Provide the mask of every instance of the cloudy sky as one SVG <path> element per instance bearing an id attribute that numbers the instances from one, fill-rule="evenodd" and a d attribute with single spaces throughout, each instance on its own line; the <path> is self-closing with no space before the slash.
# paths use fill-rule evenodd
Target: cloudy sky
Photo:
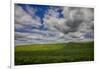
<path id="1" fill-rule="evenodd" d="M 15 21 L 15 42 L 16 44 L 33 43 L 46 43 L 59 42 L 63 42 L 78 41 L 76 42 L 82 41 L 86 41 L 93 40 L 94 36 L 94 9 L 92 8 L 76 7 L 59 6 L 53 6 L 41 5 L 25 4 L 15 4 L 15 11 L 14 15 Z"/>

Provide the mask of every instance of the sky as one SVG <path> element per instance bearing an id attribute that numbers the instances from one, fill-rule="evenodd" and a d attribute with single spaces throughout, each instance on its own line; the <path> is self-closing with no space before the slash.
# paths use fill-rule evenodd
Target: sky
<path id="1" fill-rule="evenodd" d="M 49 43 L 58 42 L 56 43 L 65 42 L 73 42 L 86 41 L 90 41 L 94 39 L 94 10 L 93 8 L 77 7 L 58 6 L 42 5 L 26 4 L 15 4 L 14 14 L 15 30 L 15 44 L 22 44 L 39 43 Z"/>

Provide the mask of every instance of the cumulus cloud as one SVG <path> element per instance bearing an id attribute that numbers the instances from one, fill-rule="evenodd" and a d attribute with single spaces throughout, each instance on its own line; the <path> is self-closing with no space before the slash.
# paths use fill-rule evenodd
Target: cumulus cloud
<path id="1" fill-rule="evenodd" d="M 56 14 L 55 13 L 59 13 L 56 11 L 55 10 L 53 14 L 53 11 L 50 16 L 50 14 L 48 11 L 49 14 L 46 14 L 44 19 L 44 23 L 48 26 L 49 26 L 49 28 L 53 27 L 54 28 L 61 33 L 70 37 L 72 37 L 72 34 L 74 36 L 73 39 L 75 37 L 80 38 L 84 37 L 85 34 L 87 34 L 87 32 L 90 32 L 94 30 L 93 28 L 94 24 L 93 20 L 94 16 L 93 15 L 94 13 L 92 8 L 76 8 L 78 7 L 74 8 L 68 7 L 63 7 L 62 13 L 64 17 L 62 18 L 57 17 L 60 15 L 52 16 Z M 92 33 L 93 35 L 93 32 Z"/>
<path id="2" fill-rule="evenodd" d="M 92 8 L 87 8 L 79 7 L 81 8 L 75 7 L 48 7 L 48 9 L 44 11 L 46 12 L 44 14 L 40 14 L 44 16 L 42 19 L 38 16 L 36 15 L 37 9 L 28 5 L 27 4 L 26 9 L 23 9 L 23 7 L 18 5 L 15 5 L 15 38 L 16 44 L 25 43 L 37 43 L 54 42 L 66 42 L 75 41 L 79 41 L 83 40 L 84 41 L 89 40 L 93 40 L 94 34 L 94 9 Z M 42 29 L 42 28 L 46 28 L 47 29 Z M 44 27 L 41 27 L 42 26 Z"/>
<path id="3" fill-rule="evenodd" d="M 40 18 L 37 16 L 36 17 L 34 13 L 34 15 L 30 15 L 31 14 L 33 13 L 31 12 L 35 13 L 35 11 L 34 10 L 30 10 L 32 9 L 28 7 L 27 10 L 30 12 L 26 12 L 21 6 L 15 5 L 15 28 L 24 28 L 22 27 L 28 26 L 32 26 L 39 27 L 41 24 Z M 33 16 L 35 17 L 33 18 L 32 16 Z M 16 27 L 16 26 L 17 26 L 18 27 Z"/>

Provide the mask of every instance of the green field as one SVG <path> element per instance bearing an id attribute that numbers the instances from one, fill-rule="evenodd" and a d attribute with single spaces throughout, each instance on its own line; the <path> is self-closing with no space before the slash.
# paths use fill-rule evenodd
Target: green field
<path id="1" fill-rule="evenodd" d="M 71 62 L 86 61 L 93 61 L 94 59 L 94 42 L 82 42 L 80 43 L 67 43 L 51 44 L 38 44 L 24 45 L 20 45 L 15 47 L 15 65 L 23 65 L 34 64 L 38 64 L 53 63 L 58 63 L 67 62 Z"/>

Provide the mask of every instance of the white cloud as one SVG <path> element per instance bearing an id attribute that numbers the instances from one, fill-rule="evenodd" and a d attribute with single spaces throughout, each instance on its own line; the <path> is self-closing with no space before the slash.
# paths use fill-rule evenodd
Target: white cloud
<path id="1" fill-rule="evenodd" d="M 32 15 L 35 16 L 34 18 L 31 17 L 33 16 L 29 14 L 32 14 L 33 11 L 35 14 L 34 10 L 30 10 L 32 9 L 28 7 L 27 9 L 29 12 L 28 14 L 21 6 L 15 5 L 15 23 L 16 25 L 17 23 L 16 28 L 18 27 L 18 28 L 23 26 L 23 27 L 28 25 L 32 26 L 32 25 L 36 27 L 39 27 L 41 24 L 40 18 L 38 16 Z"/>
<path id="2" fill-rule="evenodd" d="M 48 42 L 63 42 L 76 41 L 85 40 L 89 38 L 85 38 L 84 35 L 88 34 L 86 33 L 91 33 L 92 35 L 94 34 L 93 30 L 94 32 L 93 26 L 94 28 L 94 24 L 93 20 L 94 16 L 93 9 L 89 8 L 76 8 L 64 7 L 60 7 L 61 10 L 62 8 L 62 12 L 60 13 L 57 11 L 60 9 L 56 8 L 57 9 L 50 7 L 52 8 L 48 9 L 44 16 L 44 18 L 42 18 L 44 26 L 48 29 L 46 30 L 34 29 L 30 29 L 26 27 L 29 26 L 36 26 L 34 27 L 39 28 L 41 25 L 41 21 L 40 17 L 36 16 L 35 13 L 37 11 L 39 11 L 28 6 L 26 7 L 28 8 L 26 8 L 28 12 L 25 11 L 21 6 L 15 5 L 15 28 L 18 29 L 23 29 L 29 31 L 27 32 L 15 32 L 15 35 L 16 43 L 36 43 L 41 42 L 39 43 Z M 59 17 L 59 16 L 61 14 L 65 17 Z M 32 16 L 33 14 L 33 18 Z M 93 39 L 92 37 L 91 39 Z"/>
<path id="3" fill-rule="evenodd" d="M 65 39 L 65 36 L 67 36 L 67 40 L 69 38 L 77 39 L 75 38 L 83 39 L 87 39 L 85 38 L 84 38 L 84 34 L 88 33 L 86 32 L 94 31 L 94 29 L 92 27 L 94 26 L 94 22 L 93 21 L 94 17 L 93 14 L 94 16 L 93 9 L 91 8 L 77 8 L 63 7 L 63 9 L 62 13 L 64 17 L 65 18 L 59 18 L 59 15 L 60 13 L 56 15 L 55 13 L 59 13 L 58 12 L 52 9 L 52 13 L 50 8 L 50 10 L 47 11 L 49 12 L 45 14 L 45 18 L 43 19 L 45 24 L 49 27 L 50 30 L 52 30 L 52 29 L 59 32 L 60 33 L 65 34 L 63 35 Z"/>

